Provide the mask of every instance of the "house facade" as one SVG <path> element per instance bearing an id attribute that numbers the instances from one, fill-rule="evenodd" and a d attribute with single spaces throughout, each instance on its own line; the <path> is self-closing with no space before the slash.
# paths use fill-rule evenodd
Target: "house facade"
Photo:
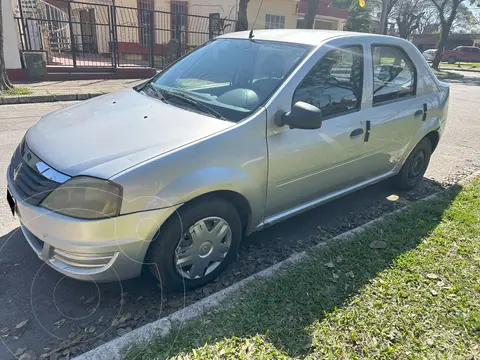
<path id="1" fill-rule="evenodd" d="M 2 1 L 3 6 L 10 4 L 10 14 L 14 13 L 5 22 L 7 43 L 15 43 L 20 52 L 31 51 L 43 51 L 48 71 L 56 72 L 61 67 L 87 68 L 100 67 L 105 69 L 134 68 L 162 68 L 192 49 L 221 34 L 234 31 L 239 4 L 238 0 L 55 0 L 12 0 L 13 4 L 8 1 Z M 304 16 L 307 0 L 250 0 L 247 9 L 249 29 L 271 29 L 296 28 L 298 23 Z M 320 0 L 314 24 L 314 29 L 329 29 L 342 30 L 348 16 L 348 11 L 331 6 L 330 0 Z M 20 64 L 18 51 L 5 51 L 9 54 L 16 54 L 16 67 Z"/>
<path id="2" fill-rule="evenodd" d="M 331 5 L 331 0 L 319 0 L 319 2 L 316 13 L 315 20 L 313 25 L 313 29 L 336 30 L 343 30 L 349 14 L 348 10 L 337 8 Z M 305 18 L 305 14 L 308 4 L 308 0 L 298 0 L 297 3 L 297 18 L 299 25 L 302 23 Z"/>

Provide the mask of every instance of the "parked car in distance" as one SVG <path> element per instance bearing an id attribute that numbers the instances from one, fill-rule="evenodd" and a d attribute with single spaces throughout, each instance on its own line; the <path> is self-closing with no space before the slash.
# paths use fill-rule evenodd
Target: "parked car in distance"
<path id="1" fill-rule="evenodd" d="M 379 35 L 317 30 L 255 30 L 253 40 L 244 32 L 223 35 L 201 46 L 140 86 L 89 100 L 44 116 L 27 133 L 15 152 L 8 170 L 8 200 L 13 213 L 18 215 L 23 233 L 38 257 L 56 270 L 72 278 L 91 281 L 116 281 L 138 276 L 145 264 L 168 289 L 179 290 L 200 286 L 216 278 L 235 257 L 242 237 L 326 202 L 391 177 L 400 189 L 411 189 L 421 181 L 446 124 L 449 94 L 449 85 L 438 80 L 415 46 L 403 39 Z"/>
<path id="2" fill-rule="evenodd" d="M 444 50 L 442 57 L 442 61 L 446 61 L 450 64 L 454 64 L 457 62 L 480 62 L 480 48 L 473 46 L 459 46 L 452 50 Z"/>
<path id="3" fill-rule="evenodd" d="M 422 54 L 426 61 L 432 61 L 434 60 L 437 49 L 429 49 L 425 51 Z"/>

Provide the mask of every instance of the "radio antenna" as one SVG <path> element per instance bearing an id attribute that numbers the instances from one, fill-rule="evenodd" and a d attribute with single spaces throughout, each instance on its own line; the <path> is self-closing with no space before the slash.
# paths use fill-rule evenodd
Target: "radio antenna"
<path id="1" fill-rule="evenodd" d="M 249 34 L 249 39 L 253 39 L 254 35 L 253 33 L 257 20 L 263 4 L 263 0 L 261 0 L 256 16 L 254 22 L 252 26 L 252 28 Z"/>

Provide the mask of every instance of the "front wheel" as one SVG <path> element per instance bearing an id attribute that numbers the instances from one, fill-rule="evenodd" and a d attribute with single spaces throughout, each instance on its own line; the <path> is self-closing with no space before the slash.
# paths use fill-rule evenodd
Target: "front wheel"
<path id="1" fill-rule="evenodd" d="M 402 190 L 409 190 L 417 186 L 422 179 L 427 169 L 432 152 L 432 148 L 431 141 L 427 138 L 423 138 L 412 151 L 408 157 L 399 173 L 395 176 L 394 180 L 396 187 Z"/>
<path id="2" fill-rule="evenodd" d="M 456 57 L 452 56 L 451 55 L 448 59 L 448 63 L 451 64 L 455 64 L 457 61 Z"/>
<path id="3" fill-rule="evenodd" d="M 164 287 L 170 290 L 177 291 L 199 287 L 215 279 L 236 256 L 237 250 L 241 240 L 242 232 L 242 226 L 240 218 L 235 208 L 225 200 L 217 198 L 207 198 L 203 200 L 185 205 L 171 218 L 162 226 L 158 234 L 153 241 L 147 253 L 146 260 L 151 271 Z"/>

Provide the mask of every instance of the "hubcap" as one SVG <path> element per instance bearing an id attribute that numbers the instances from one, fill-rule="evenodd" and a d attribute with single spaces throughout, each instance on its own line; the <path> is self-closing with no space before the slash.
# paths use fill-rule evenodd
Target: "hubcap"
<path id="1" fill-rule="evenodd" d="M 230 226 L 224 219 L 217 217 L 208 217 L 199 221 L 192 226 L 184 233 L 177 246 L 174 259 L 177 272 L 186 279 L 196 279 L 201 278 L 207 275 L 217 268 L 224 260 L 230 248 L 232 237 L 232 232 Z"/>
<path id="2" fill-rule="evenodd" d="M 425 163 L 425 153 L 422 151 L 418 151 L 414 156 L 411 163 L 408 173 L 409 180 L 415 181 L 419 176 L 421 176 L 424 169 Z"/>

